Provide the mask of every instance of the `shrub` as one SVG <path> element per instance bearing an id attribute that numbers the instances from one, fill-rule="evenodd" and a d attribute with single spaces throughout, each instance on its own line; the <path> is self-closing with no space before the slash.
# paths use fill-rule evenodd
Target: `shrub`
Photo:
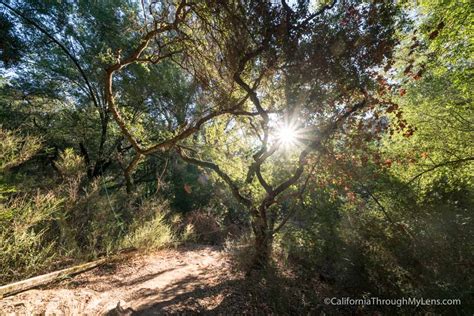
<path id="1" fill-rule="evenodd" d="M 201 211 L 193 211 L 187 215 L 184 222 L 185 228 L 184 237 L 185 235 L 187 240 L 209 244 L 219 244 L 223 242 L 225 236 L 224 232 L 214 216 L 212 216 Z"/>
<path id="2" fill-rule="evenodd" d="M 120 245 L 122 248 L 133 247 L 144 250 L 153 250 L 169 246 L 176 239 L 169 225 L 165 222 L 163 214 L 157 213 L 151 220 L 144 223 L 139 221 L 134 223 L 129 233 L 125 235 Z"/>
<path id="3" fill-rule="evenodd" d="M 144 250 L 156 250 L 168 246 L 176 240 L 172 227 L 173 223 L 169 224 L 166 220 L 166 209 L 168 208 L 168 204 L 156 199 L 150 198 L 140 205 L 137 211 L 137 216 L 129 228 L 128 232 L 121 240 L 118 245 L 118 247 L 123 248 L 133 247 Z"/>
<path id="4" fill-rule="evenodd" d="M 40 139 L 30 136 L 23 136 L 16 132 L 12 131 L 6 130 L 0 127 L 0 171 L 4 171 L 20 164 L 26 161 L 38 151 L 41 145 Z"/>
<path id="5" fill-rule="evenodd" d="M 7 282 L 23 278 L 28 277 L 40 271 L 44 271 L 51 263 L 57 255 L 56 242 L 47 238 L 52 223 L 55 219 L 56 215 L 62 204 L 63 200 L 59 199 L 51 193 L 45 194 L 38 193 L 33 199 L 24 196 L 18 197 L 5 204 L 0 204 L 0 283 Z"/>

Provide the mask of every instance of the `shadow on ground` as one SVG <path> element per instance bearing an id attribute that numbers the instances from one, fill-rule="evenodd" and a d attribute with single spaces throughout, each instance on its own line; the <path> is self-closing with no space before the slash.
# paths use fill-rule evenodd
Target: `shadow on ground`
<path id="1" fill-rule="evenodd" d="M 196 276 L 188 276 L 170 284 L 159 291 L 153 290 L 136 292 L 134 300 L 148 302 L 134 308 L 123 309 L 120 305 L 109 311 L 108 315 L 141 315 L 196 314 L 221 315 L 254 314 L 285 314 L 292 315 L 297 314 L 320 313 L 323 309 L 321 305 L 314 302 L 304 302 L 305 295 L 298 290 L 298 285 L 291 280 L 271 272 L 259 273 L 252 274 L 251 277 L 228 280 L 224 279 L 216 281 L 205 281 L 201 278 L 208 276 L 210 271 L 204 271 Z M 214 285 L 202 285 L 210 283 Z M 164 300 L 163 297 L 170 297 Z"/>

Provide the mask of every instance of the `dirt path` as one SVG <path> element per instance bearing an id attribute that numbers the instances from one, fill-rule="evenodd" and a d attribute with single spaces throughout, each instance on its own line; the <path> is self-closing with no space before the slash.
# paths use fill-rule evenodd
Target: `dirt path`
<path id="1" fill-rule="evenodd" d="M 225 255 L 216 248 L 199 246 L 177 250 L 165 250 L 149 255 L 133 255 L 119 262 L 105 265 L 54 285 L 48 288 L 31 290 L 0 300 L 0 315 L 123 315 L 138 314 L 149 315 L 164 314 L 172 312 L 212 311 L 222 303 L 232 283 L 241 277 L 230 272 L 230 265 Z"/>

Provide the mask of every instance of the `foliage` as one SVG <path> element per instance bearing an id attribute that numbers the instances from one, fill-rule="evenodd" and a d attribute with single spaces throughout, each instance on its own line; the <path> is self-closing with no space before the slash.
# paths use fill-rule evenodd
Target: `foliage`
<path id="1" fill-rule="evenodd" d="M 0 129 L 0 171 L 4 172 L 26 161 L 37 152 L 40 146 L 40 143 L 38 139 L 30 136 L 23 136 L 18 133 L 4 129 Z"/>
<path id="2" fill-rule="evenodd" d="M 6 199 L 16 191 L 14 186 L 5 181 L 3 173 L 10 169 L 23 163 L 38 151 L 40 144 L 37 138 L 27 136 L 23 137 L 17 132 L 0 129 L 0 171 L 2 171 L 0 193 L 0 248 L 2 254 L 0 258 L 0 270 L 2 274 L 0 282 L 5 282 L 13 275 L 17 278 L 31 275 L 38 270 L 45 269 L 55 259 L 54 242 L 45 238 L 49 225 L 54 219 L 63 201 L 52 193 L 46 194 L 35 193 L 28 196 L 23 194 Z"/>
<path id="3" fill-rule="evenodd" d="M 472 94 L 466 87 L 472 79 L 466 64 L 471 49 L 463 44 L 466 33 L 454 34 L 455 30 L 466 32 L 465 23 L 468 16 L 466 9 L 456 5 L 445 15 L 446 6 L 424 5 L 421 10 L 428 10 L 429 14 L 419 21 L 422 34 L 406 35 L 408 43 L 401 42 L 393 68 L 385 75 L 392 79 L 392 107 L 386 117 L 391 123 L 380 141 L 370 142 L 364 151 L 346 148 L 336 153 L 334 161 L 324 161 L 327 171 L 318 174 L 315 188 L 309 191 L 305 209 L 299 210 L 289 227 L 278 238 L 283 252 L 290 262 L 295 262 L 316 274 L 339 294 L 342 288 L 350 297 L 366 293 L 370 296 L 399 297 L 456 297 L 468 302 L 473 279 L 465 275 L 467 261 L 471 261 L 472 218 L 469 212 L 473 202 L 471 129 L 472 123 Z M 425 307 L 421 309 L 405 307 L 406 313 L 434 311 L 464 310 L 458 307 Z M 452 54 L 441 47 L 456 47 L 456 53 Z M 437 27 L 442 20 L 447 29 Z M 406 58 L 413 58 L 407 67 Z"/>
<path id="4" fill-rule="evenodd" d="M 149 221 L 144 223 L 142 222 L 135 223 L 128 234 L 123 237 L 122 247 L 125 248 L 129 246 L 144 250 L 154 250 L 162 248 L 171 244 L 176 240 L 169 226 L 165 222 L 163 214 L 157 214 Z"/>
<path id="5" fill-rule="evenodd" d="M 56 245 L 54 241 L 48 240 L 47 235 L 51 222 L 55 221 L 56 214 L 60 208 L 63 201 L 51 194 L 42 195 L 38 193 L 34 198 L 22 196 L 12 200 L 9 203 L 0 205 L 0 222 L 2 227 L 0 231 L 0 244 L 2 255 L 0 258 L 0 269 L 2 272 L 1 284 L 12 277 L 17 278 L 24 278 L 32 275 L 38 271 L 49 269 L 49 267 L 54 261 L 57 255 L 56 250 Z"/>

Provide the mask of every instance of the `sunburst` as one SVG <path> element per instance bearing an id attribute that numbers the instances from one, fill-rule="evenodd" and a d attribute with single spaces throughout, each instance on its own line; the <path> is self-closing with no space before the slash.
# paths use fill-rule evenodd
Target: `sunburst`
<path id="1" fill-rule="evenodd" d="M 303 137 L 302 131 L 295 122 L 284 122 L 276 125 L 274 129 L 273 136 L 274 141 L 285 150 L 289 150 L 298 146 L 301 145 L 301 141 Z"/>

